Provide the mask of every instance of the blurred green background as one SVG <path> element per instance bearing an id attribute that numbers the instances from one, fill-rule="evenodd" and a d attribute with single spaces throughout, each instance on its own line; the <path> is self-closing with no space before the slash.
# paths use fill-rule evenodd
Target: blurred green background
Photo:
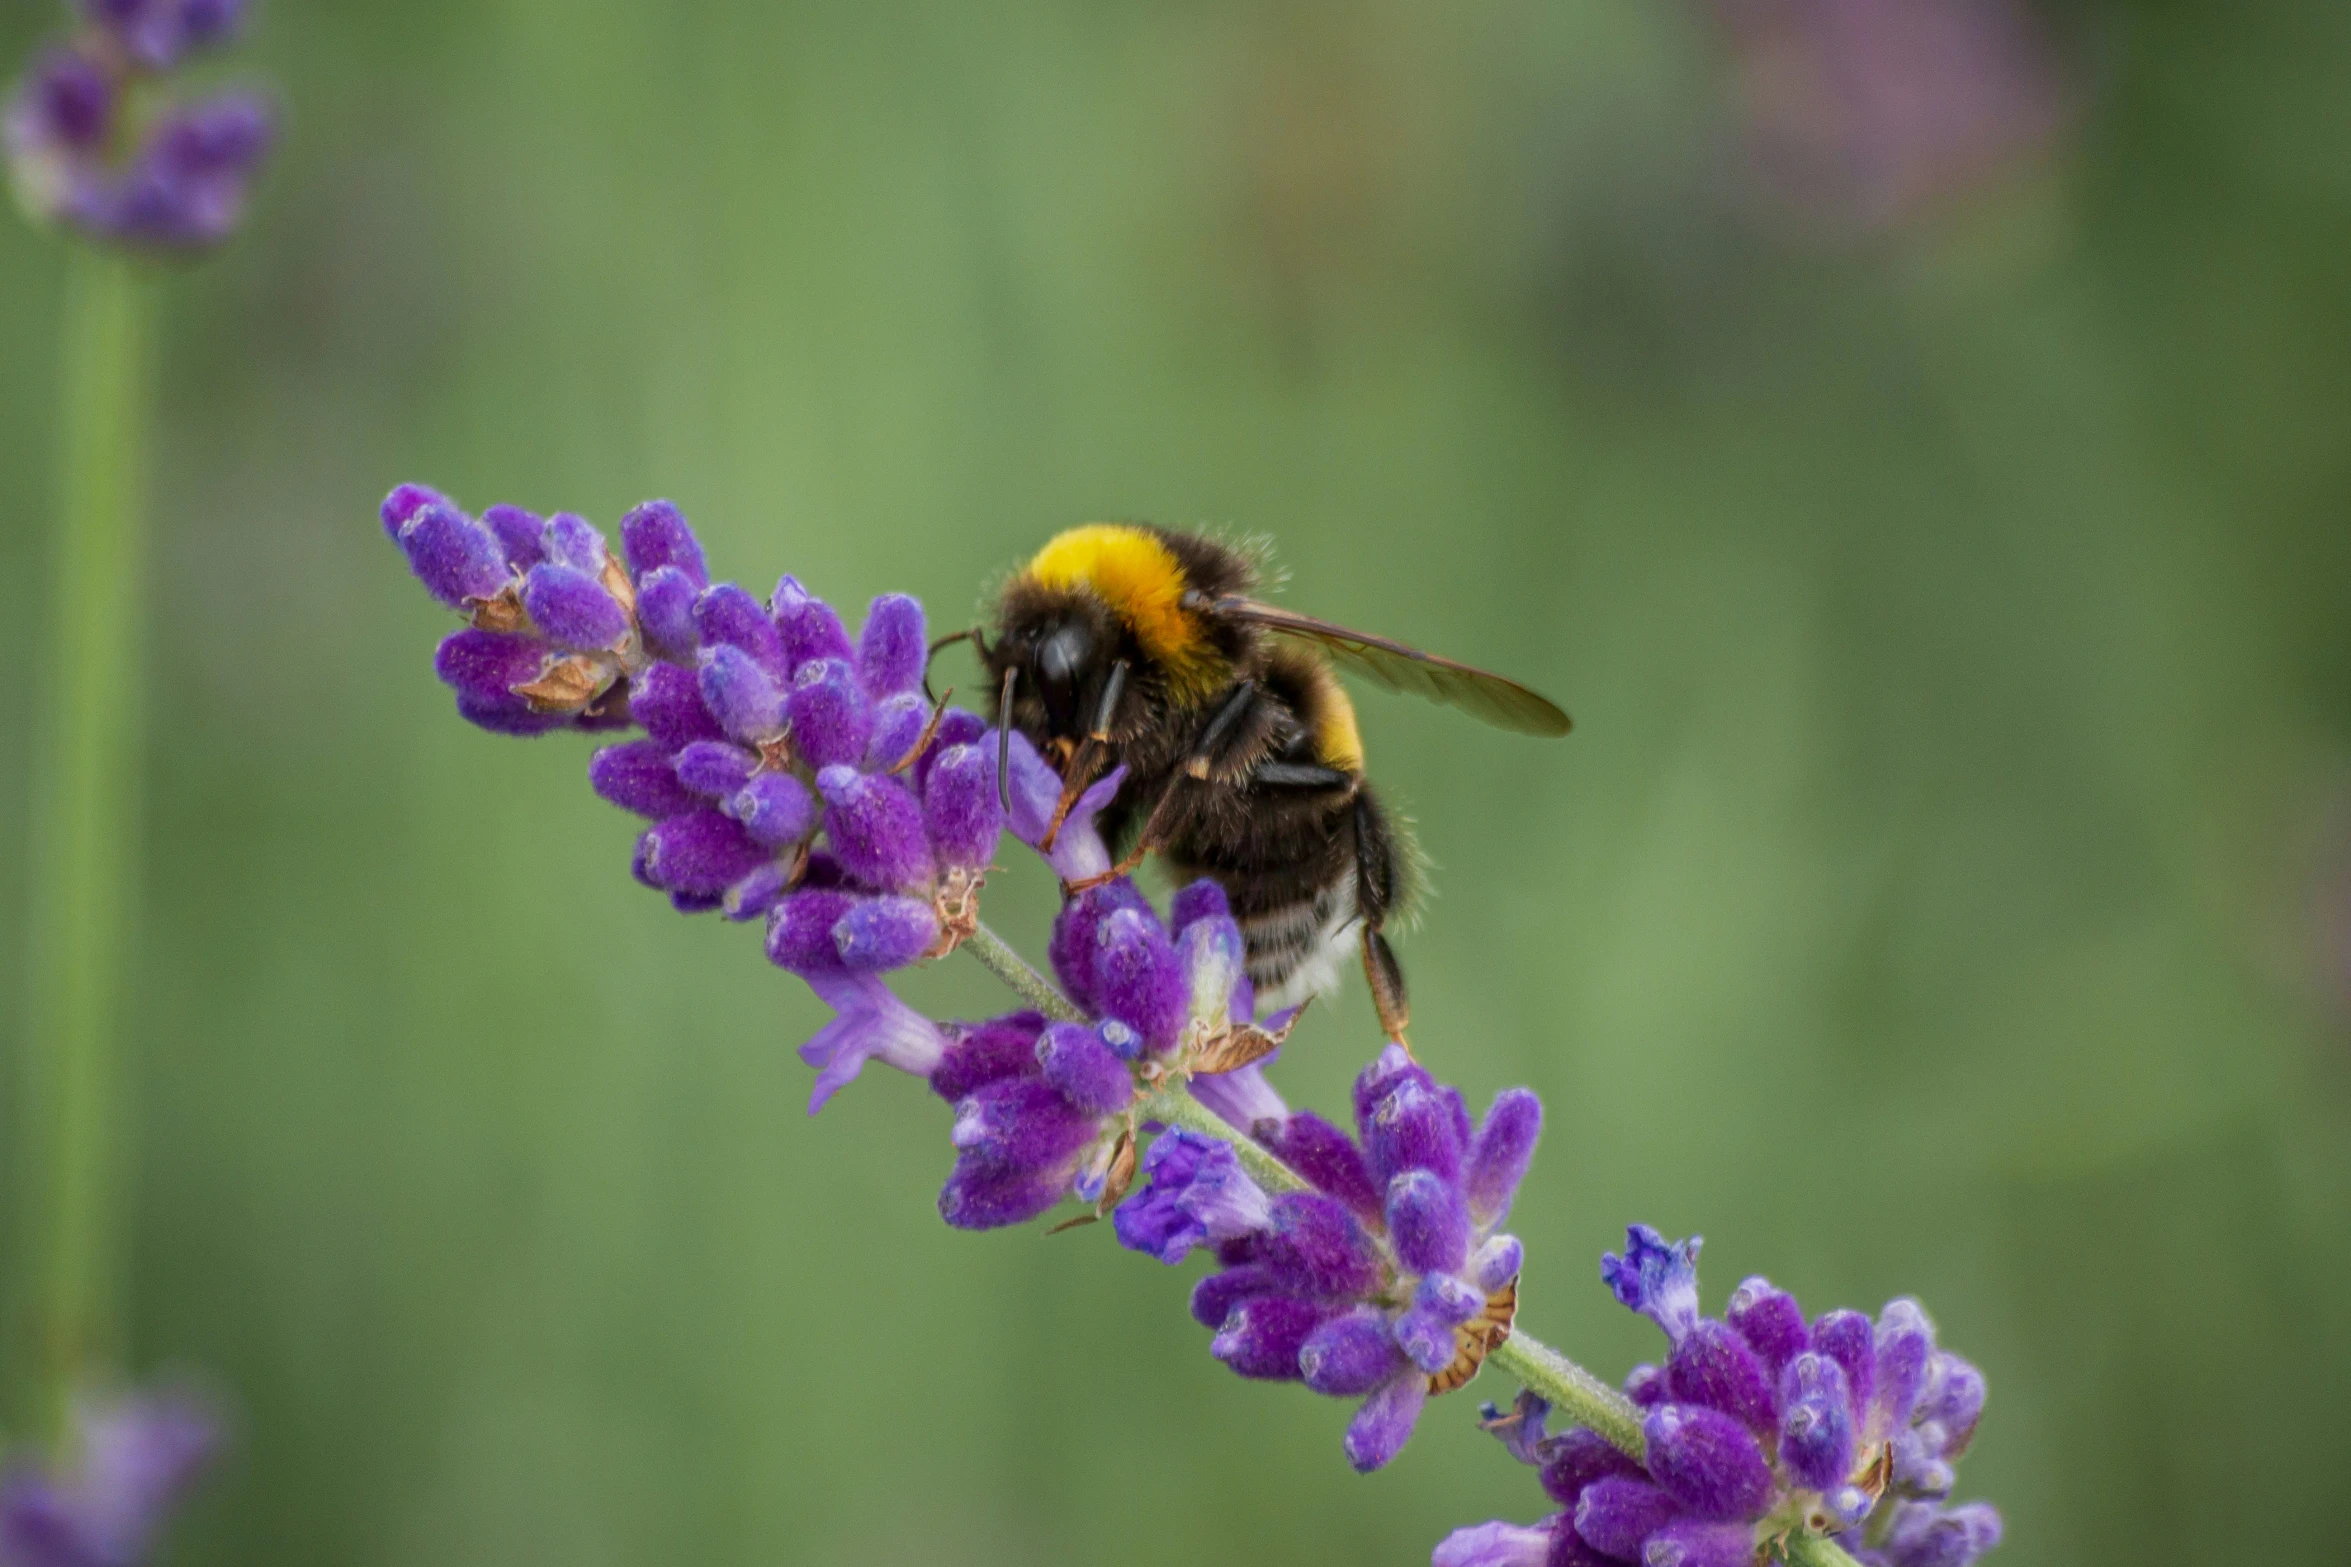
<path id="1" fill-rule="evenodd" d="M 1094 1231 L 960 1236 L 935 1219 L 947 1117 L 916 1085 L 877 1070 L 812 1123 L 793 1047 L 822 1015 L 738 927 L 680 919 L 626 876 L 631 826 L 583 787 L 584 740 L 501 741 L 455 723 L 427 662 L 446 620 L 413 586 L 372 515 L 395 480 L 613 520 L 647 495 L 678 499 L 724 572 L 763 587 L 788 568 L 844 604 L 905 588 L 959 624 L 989 578 L 1068 522 L 1127 515 L 1274 535 L 1298 605 L 1524 675 L 1576 713 L 1576 736 L 1543 746 L 1376 694 L 1363 703 L 1374 771 L 1419 820 L 1438 893 L 1405 949 L 1422 1052 L 1473 1095 L 1533 1084 L 1552 1126 L 1521 1204 L 1527 1327 L 1614 1376 L 1656 1347 L 1594 1275 L 1629 1219 L 1705 1234 L 1708 1304 L 1761 1270 L 1817 1308 L 1917 1292 L 1994 1389 L 1960 1492 L 2006 1510 L 2005 1564 L 2335 1560 L 2351 1371 L 2351 294 L 2351 14 L 2336 2 L 2073 4 L 2043 14 L 2066 107 L 2044 146 L 1861 222 L 1763 180 L 1750 146 L 1771 63 L 1677 0 L 776 5 L 754 0 L 277 0 L 248 55 L 284 92 L 290 136 L 244 242 L 169 283 L 140 928 L 130 1013 L 138 1109 L 132 1361 L 205 1368 L 241 1408 L 240 1455 L 175 1539 L 177 1562 L 408 1564 L 1418 1562 L 1455 1525 L 1544 1510 L 1534 1481 L 1473 1429 L 1474 1395 L 1436 1404 L 1401 1461 L 1365 1480 L 1340 1460 L 1344 1406 L 1225 1374 L 1170 1276 Z M 62 264 L 55 247 L 9 220 L 0 250 L 0 663 L 38 665 Z M 1374 1040 L 1355 994 L 1311 1018 L 1278 1074 L 1293 1098 L 1332 1109 Z M 17 1039 L 25 844 L 0 833 L 0 1039 Z M 0 680 L 0 820 L 21 821 L 31 696 Z M 1038 950 L 1049 890 L 1025 865 L 991 899 L 992 922 Z M 1002 1004 L 960 959 L 910 984 L 942 1011 Z M 0 60 L 54 28 L 53 0 L 6 0 Z"/>

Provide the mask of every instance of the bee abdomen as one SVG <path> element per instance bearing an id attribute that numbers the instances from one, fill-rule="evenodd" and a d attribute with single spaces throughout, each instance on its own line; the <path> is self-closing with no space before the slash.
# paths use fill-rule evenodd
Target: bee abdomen
<path id="1" fill-rule="evenodd" d="M 1334 989 L 1361 936 L 1353 878 L 1341 877 L 1314 890 L 1309 897 L 1289 899 L 1260 908 L 1250 908 L 1246 892 L 1234 898 L 1236 916 L 1245 940 L 1247 969 L 1262 1008 L 1286 1007 Z"/>

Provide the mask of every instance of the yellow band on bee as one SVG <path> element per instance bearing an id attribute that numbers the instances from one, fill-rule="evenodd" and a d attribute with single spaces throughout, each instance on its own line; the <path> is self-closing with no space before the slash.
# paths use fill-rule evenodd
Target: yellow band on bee
<path id="1" fill-rule="evenodd" d="M 1068 529 L 1048 542 L 1030 563 L 1026 574 L 1045 588 L 1067 591 L 1082 589 L 1092 592 L 1133 632 L 1147 654 L 1161 666 L 1182 695 L 1194 699 L 1213 689 L 1221 676 L 1220 661 L 1180 602 L 1187 583 L 1182 565 L 1167 545 L 1147 530 L 1127 525 L 1099 523 Z"/>

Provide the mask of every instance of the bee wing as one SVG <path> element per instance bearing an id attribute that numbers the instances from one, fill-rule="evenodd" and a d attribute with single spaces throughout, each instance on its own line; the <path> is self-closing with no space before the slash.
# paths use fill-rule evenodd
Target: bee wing
<path id="1" fill-rule="evenodd" d="M 1568 715 L 1548 699 L 1515 681 L 1384 638 L 1363 633 L 1249 599 L 1226 596 L 1215 601 L 1210 613 L 1314 644 L 1340 665 L 1390 690 L 1418 695 L 1459 709 L 1500 728 L 1543 737 L 1565 736 L 1572 725 Z"/>

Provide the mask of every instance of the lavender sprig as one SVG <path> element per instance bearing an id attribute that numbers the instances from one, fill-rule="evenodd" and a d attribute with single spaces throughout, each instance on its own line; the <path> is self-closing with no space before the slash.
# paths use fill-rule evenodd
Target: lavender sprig
<path id="1" fill-rule="evenodd" d="M 114 250 L 145 253 L 183 253 L 211 248 L 234 233 L 246 208 L 250 190 L 275 141 L 275 111 L 269 99 L 251 90 L 230 90 L 183 102 L 167 100 L 161 85 L 188 60 L 226 44 L 242 29 L 248 8 L 243 0 L 78 0 L 78 32 L 37 58 L 0 112 L 0 140 L 19 201 L 30 215 Z"/>
<path id="2" fill-rule="evenodd" d="M 20 1455 L 0 1471 L 0 1562 L 9 1567 L 132 1567 L 146 1560 L 163 1525 L 217 1458 L 221 1445 L 220 1423 L 206 1403 L 184 1393 L 162 1392 L 78 1402 L 73 1406 L 69 1446 L 75 1456 L 71 1464 L 43 1464 Z"/>
<path id="3" fill-rule="evenodd" d="M 1394 1459 L 1428 1403 L 1496 1363 L 1526 1387 L 1513 1414 L 1486 1413 L 1513 1453 L 1538 1468 L 1560 1511 L 1536 1525 L 1483 1524 L 1439 1545 L 1436 1567 L 1742 1567 L 1764 1555 L 1821 1566 L 1963 1567 L 1999 1536 L 1989 1507 L 1940 1508 L 1983 1401 L 1981 1376 L 1936 1346 L 1916 1303 L 1895 1302 L 1874 1325 L 1850 1312 L 1806 1322 L 1791 1299 L 1757 1278 L 1740 1287 L 1724 1320 L 1701 1315 L 1694 1240 L 1673 1246 L 1640 1226 L 1602 1274 L 1619 1299 L 1666 1330 L 1673 1353 L 1616 1390 L 1515 1326 L 1522 1243 L 1501 1229 L 1539 1138 L 1543 1109 L 1529 1090 L 1506 1090 L 1474 1121 L 1462 1095 L 1392 1043 L 1356 1079 L 1349 1129 L 1287 1104 L 1267 1077 L 1295 1014 L 1257 1015 L 1240 930 L 1215 883 L 1179 888 L 1164 915 L 1113 864 L 1094 822 L 1124 780 L 1115 772 L 1080 797 L 1049 852 L 1041 848 L 1061 781 L 1020 735 L 1009 736 L 1000 810 L 994 737 L 978 717 L 919 697 L 923 615 L 911 598 L 878 599 L 854 642 L 831 609 L 788 576 L 766 601 L 708 577 L 699 546 L 673 506 L 653 502 L 624 518 L 618 558 L 584 520 L 497 507 L 471 518 L 435 491 L 404 485 L 384 503 L 383 523 L 429 591 L 467 619 L 435 660 L 464 718 L 500 734 L 643 728 L 591 761 L 597 792 L 646 818 L 635 870 L 682 911 L 766 918 L 768 958 L 804 979 L 836 1014 L 800 1052 L 818 1072 L 811 1113 L 872 1060 L 920 1077 L 954 1109 L 942 1218 L 966 1230 L 1019 1225 L 1074 1199 L 1111 1221 L 1120 1244 L 1172 1265 L 1205 1251 L 1219 1264 L 1192 1291 L 1213 1355 L 1239 1374 L 1359 1401 L 1343 1446 L 1359 1470 Z M 979 921 L 978 898 L 1002 829 L 1045 855 L 1066 889 L 1042 973 Z M 896 997 L 887 973 L 965 947 L 1021 997 L 1021 1010 L 977 1021 L 931 1020 Z"/>

